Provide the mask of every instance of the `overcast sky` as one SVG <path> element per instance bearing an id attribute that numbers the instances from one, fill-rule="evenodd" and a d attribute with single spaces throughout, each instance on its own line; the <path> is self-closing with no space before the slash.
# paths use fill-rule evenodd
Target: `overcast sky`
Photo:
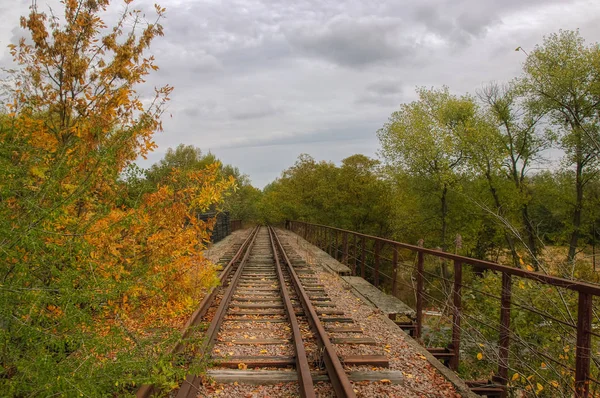
<path id="1" fill-rule="evenodd" d="M 175 87 L 169 109 L 172 117 L 164 117 L 164 132 L 155 137 L 159 147 L 143 165 L 158 161 L 168 147 L 181 143 L 194 145 L 214 154 L 249 175 L 254 185 L 261 188 L 294 163 L 299 154 L 308 153 L 317 159 L 337 162 L 355 152 L 375 157 L 379 144 L 375 133 L 400 104 L 415 99 L 415 87 L 448 85 L 454 93 L 473 92 L 487 82 L 508 80 L 519 74 L 525 54 L 513 51 L 519 46 L 527 50 L 542 42 L 543 36 L 564 29 L 579 29 L 588 43 L 600 42 L 600 0 L 565 1 L 533 0 L 375 0 L 353 1 L 331 0 L 205 0 L 155 0 L 168 10 L 164 22 L 165 36 L 156 40 L 152 48 L 160 68 L 148 81 L 152 85 L 170 84 Z M 26 13 L 31 0 L 0 0 L 0 65 L 9 66 L 10 58 L 6 46 L 24 34 L 18 27 L 18 16 Z M 154 1 L 136 0 L 132 5 L 149 10 Z M 38 0 L 39 9 L 56 4 L 55 0 Z M 114 0 L 113 13 L 123 7 Z"/>

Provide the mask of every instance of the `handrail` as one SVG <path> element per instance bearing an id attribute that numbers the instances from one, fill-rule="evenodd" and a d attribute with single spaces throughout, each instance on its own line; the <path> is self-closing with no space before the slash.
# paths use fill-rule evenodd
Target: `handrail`
<path id="1" fill-rule="evenodd" d="M 488 261 L 467 257 L 375 236 L 334 227 L 300 221 L 286 221 L 286 227 L 299 235 L 321 247 L 335 258 L 350 266 L 353 274 L 359 271 L 364 279 L 366 267 L 372 273 L 374 286 L 379 286 L 380 267 L 383 259 L 392 266 L 392 295 L 397 294 L 398 285 L 397 277 L 401 263 L 398 258 L 398 249 L 406 249 L 416 253 L 416 263 L 414 267 L 416 283 L 414 290 L 416 294 L 415 333 L 417 339 L 421 338 L 423 324 L 424 304 L 426 299 L 424 259 L 425 255 L 453 261 L 453 277 L 444 278 L 451 287 L 452 340 L 448 348 L 453 354 L 449 364 L 451 369 L 457 370 L 460 358 L 461 329 L 461 319 L 466 316 L 462 307 L 463 272 L 463 265 L 469 265 L 502 274 L 500 305 L 499 339 L 497 343 L 498 371 L 494 380 L 505 387 L 508 383 L 509 357 L 510 342 L 516 337 L 510 328 L 511 312 L 512 282 L 513 277 L 523 278 L 544 284 L 573 291 L 578 293 L 576 325 L 567 325 L 576 328 L 575 379 L 574 391 L 576 397 L 587 397 L 589 393 L 589 383 L 595 381 L 590 375 L 591 345 L 592 335 L 597 335 L 592 331 L 593 297 L 600 297 L 600 285 L 567 279 L 503 265 Z M 380 253 L 382 245 L 391 246 L 394 255 L 391 261 Z M 351 257 L 349 245 L 350 236 L 354 237 Z M 368 258 L 373 258 L 374 268 L 366 265 Z M 372 250 L 367 250 L 366 241 L 373 241 Z M 506 387 L 503 396 L 506 397 Z"/>
<path id="2" fill-rule="evenodd" d="M 322 228 L 350 234 L 386 243 L 400 248 L 435 256 L 487 269 L 501 272 L 520 277 L 525 278 L 576 291 L 600 296 L 600 285 L 591 284 L 586 282 L 576 281 L 535 272 L 511 267 L 488 261 L 463 256 L 442 251 L 395 241 L 380 237 L 320 224 L 310 223 L 299 221 L 289 221 L 291 222 L 314 226 Z"/>

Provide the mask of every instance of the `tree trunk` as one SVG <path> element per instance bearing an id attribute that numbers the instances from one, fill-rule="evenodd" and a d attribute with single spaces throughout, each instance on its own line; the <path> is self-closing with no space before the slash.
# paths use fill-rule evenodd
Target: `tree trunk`
<path id="1" fill-rule="evenodd" d="M 504 218 L 505 214 L 501 205 L 499 196 L 495 187 L 493 184 L 491 174 L 488 172 L 486 172 L 486 180 L 487 178 L 489 188 L 499 215 Z M 510 233 L 504 228 L 504 236 L 508 246 L 510 250 L 513 261 L 513 265 L 516 267 L 520 267 L 519 258 L 516 249 L 514 240 Z"/>
<path id="2" fill-rule="evenodd" d="M 580 232 L 581 218 L 583 203 L 583 180 L 582 176 L 583 166 L 578 155 L 578 159 L 576 169 L 576 199 L 575 208 L 573 214 L 573 230 L 571 236 L 568 255 L 567 259 L 570 263 L 574 261 L 577 248 L 577 245 Z"/>
<path id="3" fill-rule="evenodd" d="M 525 227 L 525 231 L 527 236 L 527 244 L 530 254 L 533 258 L 534 265 L 537 270 L 537 262 L 536 260 L 538 252 L 537 243 L 537 236 L 535 230 L 528 213 L 528 204 L 523 204 L 521 208 L 522 220 Z"/>
<path id="4" fill-rule="evenodd" d="M 446 239 L 447 231 L 447 215 L 448 211 L 447 196 L 448 187 L 444 183 L 441 198 L 441 219 L 442 223 L 440 241 L 441 239 L 441 248 L 443 252 L 447 251 Z M 449 274 L 448 270 L 447 263 L 443 258 L 442 260 L 441 269 L 443 278 L 449 279 Z"/>

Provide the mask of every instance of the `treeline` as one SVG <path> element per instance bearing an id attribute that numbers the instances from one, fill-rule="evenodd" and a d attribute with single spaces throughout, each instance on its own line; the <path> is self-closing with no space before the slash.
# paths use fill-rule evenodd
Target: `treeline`
<path id="1" fill-rule="evenodd" d="M 400 106 L 378 132 L 382 162 L 359 155 L 345 159 L 339 167 L 327 162 L 316 162 L 305 154 L 277 180 L 265 188 L 262 206 L 265 219 L 274 222 L 288 218 L 304 220 L 386 236 L 413 243 L 424 238 L 426 245 L 475 257 L 511 262 L 516 266 L 556 273 L 569 277 L 582 277 L 589 265 L 577 267 L 574 259 L 586 260 L 587 246 L 595 243 L 600 228 L 598 211 L 600 186 L 598 181 L 600 138 L 600 49 L 598 44 L 587 45 L 577 31 L 561 31 L 549 36 L 525 56 L 522 74 L 506 84 L 490 83 L 473 94 L 455 95 L 447 88 L 418 88 L 418 99 Z"/>

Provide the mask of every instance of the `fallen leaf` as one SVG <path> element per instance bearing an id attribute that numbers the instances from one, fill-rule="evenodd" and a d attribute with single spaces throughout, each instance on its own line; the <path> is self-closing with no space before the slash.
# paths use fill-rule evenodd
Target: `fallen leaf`
<path id="1" fill-rule="evenodd" d="M 246 370 L 247 369 L 247 365 L 246 364 L 241 362 L 242 363 L 238 363 L 238 369 L 242 370 Z"/>
<path id="2" fill-rule="evenodd" d="M 391 381 L 388 379 L 381 379 L 380 382 L 386 384 L 391 384 Z"/>
<path id="3" fill-rule="evenodd" d="M 480 360 L 484 359 L 483 358 L 483 355 L 480 351 L 477 355 L 477 359 Z"/>

